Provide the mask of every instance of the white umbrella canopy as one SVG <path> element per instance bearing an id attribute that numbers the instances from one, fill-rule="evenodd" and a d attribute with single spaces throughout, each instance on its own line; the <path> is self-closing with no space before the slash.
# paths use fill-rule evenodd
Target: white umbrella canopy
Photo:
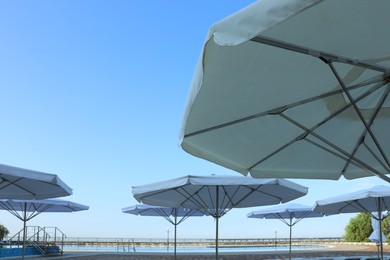
<path id="1" fill-rule="evenodd" d="M 155 206 L 144 204 L 138 204 L 129 207 L 123 208 L 121 212 L 125 213 L 142 216 L 159 216 L 164 218 L 174 226 L 174 259 L 176 259 L 177 239 L 177 226 L 189 217 L 199 216 L 205 216 L 209 214 L 204 211 L 196 209 L 180 208 L 173 208 L 169 207 Z"/>
<path id="2" fill-rule="evenodd" d="M 289 257 L 291 260 L 291 253 L 292 227 L 303 219 L 308 218 L 322 217 L 325 215 L 319 212 L 313 211 L 313 206 L 308 206 L 295 203 L 289 203 L 285 204 L 282 204 L 265 208 L 248 213 L 247 218 L 274 219 L 279 219 L 284 223 L 289 226 L 290 231 L 289 240 Z"/>
<path id="3" fill-rule="evenodd" d="M 0 164 L 0 199 L 43 199 L 67 196 L 72 195 L 72 189 L 65 184 L 57 175 L 35 171 L 11 166 Z"/>
<path id="4" fill-rule="evenodd" d="M 386 14 L 390 7 L 390 2 L 386 0 L 371 1 L 359 0 L 328 1 L 323 0 L 264 0 L 258 1 L 217 23 L 210 28 L 195 71 L 185 110 L 180 140 L 182 148 L 189 153 L 246 175 L 250 173 L 254 177 L 266 177 L 316 179 L 338 179 L 342 176 L 351 179 L 376 175 L 388 181 L 390 144 L 387 134 L 390 127 L 389 73 L 390 69 L 390 35 L 384 33 L 381 25 L 390 23 L 390 16 Z"/>
<path id="5" fill-rule="evenodd" d="M 22 200 L 4 199 L 0 199 L 0 210 L 6 210 L 19 219 L 23 221 L 23 239 L 22 260 L 24 257 L 24 252 L 26 240 L 26 223 L 33 218 L 40 214 L 44 212 L 73 212 L 85 210 L 89 210 L 89 207 L 84 205 L 69 201 L 57 199 L 30 200 Z"/>
<path id="6" fill-rule="evenodd" d="M 390 205 L 390 186 L 377 185 L 379 186 L 374 186 L 368 189 L 361 190 L 317 201 L 315 205 L 314 211 L 320 212 L 326 215 L 332 215 L 342 213 L 348 213 L 365 212 L 370 214 L 374 218 L 378 220 L 378 230 L 382 230 L 382 221 L 385 217 L 389 215 Z M 383 237 L 379 236 L 379 242 L 381 250 L 381 259 L 383 259 L 383 249 L 382 238 Z M 388 212 L 385 214 L 381 213 L 384 211 Z M 372 213 L 374 212 L 378 212 L 378 215 Z"/>
<path id="7" fill-rule="evenodd" d="M 138 201 L 146 204 L 164 206 L 177 208 L 179 207 L 200 209 L 205 211 L 216 219 L 216 259 L 218 259 L 218 219 L 233 208 L 241 208 L 266 205 L 271 205 L 290 201 L 303 196 L 307 194 L 308 188 L 287 180 L 281 179 L 255 179 L 250 177 L 238 176 L 219 176 L 215 175 L 205 176 L 193 176 L 189 175 L 183 177 L 142 186 L 136 186 L 132 188 L 134 198 Z"/>

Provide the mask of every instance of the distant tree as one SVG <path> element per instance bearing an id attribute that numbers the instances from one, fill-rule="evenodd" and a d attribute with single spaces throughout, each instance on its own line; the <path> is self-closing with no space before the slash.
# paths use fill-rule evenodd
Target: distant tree
<path id="1" fill-rule="evenodd" d="M 9 230 L 4 226 L 0 224 L 0 240 L 3 240 L 5 236 L 6 237 L 9 233 Z"/>
<path id="2" fill-rule="evenodd" d="M 355 217 L 350 219 L 349 224 L 346 226 L 344 239 L 348 242 L 365 242 L 369 241 L 368 237 L 370 236 L 373 231 L 371 224 L 371 218 L 369 214 L 365 213 L 360 213 Z"/>

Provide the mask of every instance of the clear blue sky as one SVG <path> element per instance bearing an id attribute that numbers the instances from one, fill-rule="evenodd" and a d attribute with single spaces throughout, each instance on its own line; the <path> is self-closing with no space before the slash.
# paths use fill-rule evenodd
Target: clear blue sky
<path id="1" fill-rule="evenodd" d="M 145 0 L 109 1 L 76 0 L 42 1 L 4 1 L 0 2 L 0 122 L 0 163 L 57 174 L 74 190 L 74 194 L 66 199 L 91 206 L 89 211 L 74 213 L 51 213 L 43 214 L 30 221 L 28 225 L 57 226 L 69 237 L 113 237 L 132 238 L 165 237 L 172 226 L 162 218 L 152 217 L 140 217 L 121 213 L 121 208 L 137 204 L 131 193 L 131 187 L 188 175 L 238 174 L 206 161 L 190 156 L 179 147 L 178 138 L 186 99 L 193 73 L 209 27 L 214 23 L 253 2 L 228 0 L 149 1 Z M 273 237 L 275 229 L 281 237 L 288 237 L 288 227 L 279 221 L 247 219 L 245 215 L 256 208 L 233 210 L 220 220 L 220 238 L 241 238 Z M 309 187 L 309 195 L 294 202 L 313 205 L 316 200 L 374 185 L 386 183 L 376 178 L 368 178 L 352 181 L 294 180 Z M 294 236 L 343 236 L 344 227 L 352 215 L 348 215 L 304 220 L 294 228 Z M 205 238 L 214 238 L 214 221 L 211 217 L 189 218 L 179 226 L 178 237 Z M 1 211 L 0 220 L 13 234 L 22 228 L 23 223 L 7 212 Z"/>

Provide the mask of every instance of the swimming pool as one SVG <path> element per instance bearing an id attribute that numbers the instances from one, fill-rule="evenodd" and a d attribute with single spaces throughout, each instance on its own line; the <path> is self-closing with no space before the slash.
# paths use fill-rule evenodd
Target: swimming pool
<path id="1" fill-rule="evenodd" d="M 170 252 L 174 252 L 174 247 L 172 246 L 167 247 L 167 246 L 115 246 L 89 245 L 64 245 L 63 250 L 68 252 L 75 251 L 83 251 L 106 252 Z M 285 251 L 289 251 L 289 245 L 267 246 L 222 246 L 217 247 L 219 252 L 254 252 Z M 215 252 L 215 246 L 177 246 L 177 252 L 200 252 L 204 253 L 211 252 Z M 311 250 L 325 248 L 329 246 L 315 245 L 292 245 L 292 251 L 301 250 Z"/>

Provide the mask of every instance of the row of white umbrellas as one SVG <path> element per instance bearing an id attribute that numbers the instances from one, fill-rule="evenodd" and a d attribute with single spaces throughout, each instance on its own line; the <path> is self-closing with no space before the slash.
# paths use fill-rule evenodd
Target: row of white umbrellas
<path id="1" fill-rule="evenodd" d="M 24 259 L 26 238 L 26 222 L 44 212 L 75 212 L 89 209 L 88 206 L 74 202 L 55 198 L 72 195 L 72 189 L 63 182 L 57 175 L 30 170 L 6 165 L 0 164 L 0 210 L 6 210 L 18 218 L 23 221 L 23 238 L 22 259 Z"/>
<path id="2" fill-rule="evenodd" d="M 279 204 L 294 200 L 307 194 L 307 188 L 293 182 L 282 179 L 256 179 L 249 177 L 216 176 L 211 174 L 210 176 L 186 176 L 171 180 L 140 186 L 133 187 L 133 194 L 136 200 L 147 205 L 137 205 L 122 209 L 123 212 L 137 215 L 162 216 L 166 218 L 171 215 L 175 220 L 170 222 L 175 225 L 175 249 L 174 253 L 176 258 L 176 233 L 177 217 L 188 218 L 192 212 L 198 216 L 209 215 L 216 219 L 216 257 L 218 257 L 218 219 L 234 208 L 241 208 Z M 284 204 L 258 211 L 251 212 L 247 217 L 266 218 L 277 218 L 283 220 L 290 228 L 290 241 L 291 239 L 291 227 L 304 218 L 343 213 L 366 212 L 379 221 L 379 231 L 383 216 L 381 212 L 390 210 L 390 187 L 384 186 L 376 186 L 369 189 L 327 199 L 317 201 L 314 206 L 305 206 L 297 204 Z M 383 249 L 381 245 L 381 251 L 383 257 Z M 379 212 L 375 215 L 371 212 Z M 383 241 L 379 240 L 380 246 Z M 290 256 L 291 254 L 291 243 L 290 245 Z"/>

